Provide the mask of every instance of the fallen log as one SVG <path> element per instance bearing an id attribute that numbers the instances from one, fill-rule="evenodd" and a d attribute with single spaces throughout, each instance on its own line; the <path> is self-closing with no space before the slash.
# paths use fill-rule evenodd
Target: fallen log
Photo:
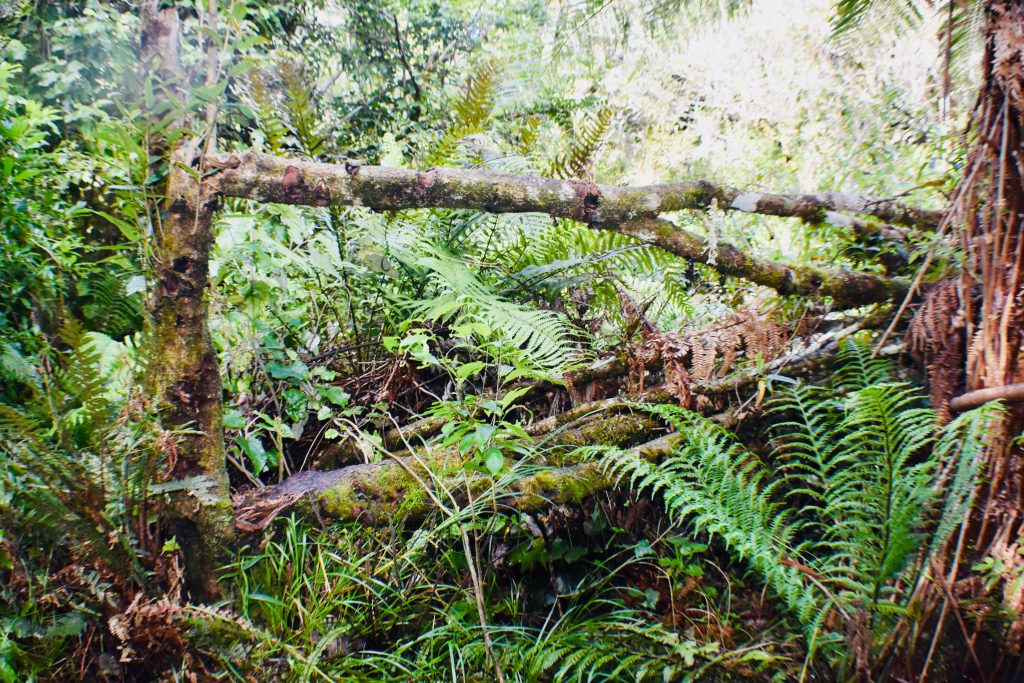
<path id="1" fill-rule="evenodd" d="M 297 473 L 275 486 L 255 489 L 235 497 L 235 524 L 245 532 L 264 529 L 278 514 L 298 503 L 322 518 L 343 520 L 361 519 L 370 523 L 397 515 L 416 517 L 426 513 L 433 505 L 423 485 L 434 487 L 436 481 L 460 481 L 463 477 L 480 490 L 489 486 L 490 478 L 466 472 L 463 459 L 457 448 L 442 448 L 428 445 L 407 454 L 385 453 L 385 460 L 327 471 L 309 471 Z M 544 457 L 531 464 L 558 469 L 579 465 L 568 458 L 577 446 L 596 444 L 629 447 L 649 439 L 666 429 L 650 415 L 636 411 L 610 415 L 594 413 L 572 425 L 557 425 L 561 428 L 545 444 L 563 449 L 545 448 Z"/>
<path id="2" fill-rule="evenodd" d="M 322 519 L 377 522 L 400 515 L 412 518 L 421 517 L 435 507 L 423 484 L 434 487 L 436 481 L 470 485 L 469 493 L 475 495 L 491 486 L 491 478 L 466 473 L 463 459 L 457 451 L 424 444 L 422 448 L 398 453 L 386 453 L 386 459 L 374 463 L 354 465 L 337 470 L 301 472 L 272 487 L 260 488 L 235 497 L 236 525 L 244 531 L 262 530 L 281 512 L 293 506 Z M 665 453 L 673 441 L 672 435 L 654 437 L 665 428 L 649 415 L 635 410 L 637 403 L 671 402 L 673 398 L 664 387 L 654 387 L 635 397 L 614 397 L 584 404 L 526 427 L 528 434 L 544 441 L 544 445 L 564 448 L 545 448 L 544 457 L 531 464 L 547 468 L 511 483 L 507 505 L 535 509 L 546 502 L 574 502 L 612 485 L 596 463 L 571 462 L 571 455 L 577 446 L 597 445 L 640 448 L 647 457 Z M 695 391 L 717 394 L 731 393 L 761 381 L 767 372 L 789 366 L 795 373 L 827 368 L 841 340 L 865 326 L 864 320 L 827 334 L 798 353 L 772 363 L 761 372 L 749 371 L 695 385 Z M 735 413 L 728 411 L 711 419 L 730 427 L 734 425 Z"/>

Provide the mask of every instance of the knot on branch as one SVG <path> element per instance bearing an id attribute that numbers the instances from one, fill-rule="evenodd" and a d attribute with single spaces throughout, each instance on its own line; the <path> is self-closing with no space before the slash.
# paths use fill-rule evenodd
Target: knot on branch
<path id="1" fill-rule="evenodd" d="M 601 192 L 599 187 L 595 183 L 591 182 L 576 180 L 570 180 L 569 182 L 576 194 L 579 204 L 579 208 L 577 212 L 581 221 L 588 223 L 594 223 L 597 219 L 597 211 L 600 205 L 601 199 Z"/>
<path id="2" fill-rule="evenodd" d="M 287 166 L 281 184 L 282 191 L 284 195 L 289 201 L 298 202 L 303 196 L 306 187 L 303 173 L 297 166 Z"/>

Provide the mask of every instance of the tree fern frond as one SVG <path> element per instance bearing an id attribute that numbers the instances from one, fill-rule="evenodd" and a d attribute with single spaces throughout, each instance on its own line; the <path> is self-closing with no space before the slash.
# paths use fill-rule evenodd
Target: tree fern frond
<path id="1" fill-rule="evenodd" d="M 485 348 L 500 356 L 505 352 L 514 353 L 525 363 L 543 371 L 554 371 L 570 365 L 580 359 L 575 342 L 577 333 L 561 314 L 510 301 L 493 290 L 467 262 L 425 236 L 419 226 L 398 221 L 370 228 L 376 243 L 385 245 L 389 258 L 422 275 L 433 293 L 407 302 L 414 314 L 427 320 L 443 320 L 457 326 L 470 322 L 479 322 L 492 333 L 481 338 Z"/>
<path id="2" fill-rule="evenodd" d="M 836 359 L 836 368 L 833 381 L 836 386 L 851 390 L 858 390 L 874 384 L 890 381 L 893 375 L 893 366 L 889 360 L 881 357 L 871 358 L 872 353 L 871 346 L 852 339 L 842 341 Z"/>
<path id="3" fill-rule="evenodd" d="M 612 110 L 608 108 L 603 108 L 593 115 L 583 120 L 574 136 L 567 151 L 551 160 L 546 173 L 549 177 L 566 178 L 581 177 L 591 163 L 603 140 L 612 119 Z"/>

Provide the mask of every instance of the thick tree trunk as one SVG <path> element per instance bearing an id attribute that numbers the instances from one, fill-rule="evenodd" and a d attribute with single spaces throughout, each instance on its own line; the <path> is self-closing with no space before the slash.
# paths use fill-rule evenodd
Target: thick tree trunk
<path id="1" fill-rule="evenodd" d="M 1024 126 L 1024 3 L 1014 0 L 987 4 L 986 45 L 983 86 L 973 123 L 978 142 L 969 157 L 962 199 L 954 208 L 964 225 L 961 233 L 969 264 L 962 274 L 961 293 L 966 322 L 966 390 L 973 392 L 986 389 L 998 390 L 1024 381 L 1024 262 Z M 1016 577 L 1023 568 L 1021 537 L 1024 527 L 1024 463 L 1020 447 L 1014 440 L 1024 426 L 1024 409 L 1019 403 L 1009 405 L 1013 415 L 990 462 L 988 490 L 977 540 L 977 551 L 1001 559 L 1008 569 L 1003 600 L 1018 615 L 1008 633 L 1006 645 L 1018 654 L 1024 644 L 1024 588 Z"/>
<path id="2" fill-rule="evenodd" d="M 180 117 L 171 122 L 168 129 L 153 128 L 150 151 L 153 167 L 167 169 L 166 196 L 150 206 L 154 220 L 153 249 L 158 283 L 151 297 L 152 348 L 148 380 L 160 404 L 161 417 L 167 427 L 185 430 L 168 456 L 171 477 L 187 481 L 187 487 L 172 494 L 170 529 L 183 549 L 190 591 L 194 599 L 209 600 L 219 596 L 215 570 L 229 559 L 234 533 L 222 428 L 222 389 L 217 356 L 208 330 L 206 297 L 209 283 L 209 255 L 213 242 L 212 219 L 215 198 L 199 184 L 191 169 L 192 152 L 186 146 L 170 153 L 163 141 L 187 123 Z M 153 0 L 143 5 L 143 57 L 157 92 L 165 92 L 180 102 L 169 102 L 173 108 L 186 98 L 179 58 L 180 20 L 174 8 L 162 8 Z"/>
<path id="3" fill-rule="evenodd" d="M 911 344 L 927 366 L 933 403 L 943 412 L 967 409 L 993 399 L 1019 400 L 1024 373 L 1024 187 L 1024 4 L 1018 0 L 1002 0 L 986 4 L 985 50 L 982 87 L 969 128 L 974 142 L 945 222 L 956 228 L 966 260 L 958 279 L 937 284 L 926 297 L 909 329 Z M 1024 586 L 1018 577 L 1024 568 L 1021 539 L 1024 528 L 1024 463 L 1016 437 L 1024 426 L 1024 403 L 1010 402 L 1011 419 L 1002 422 L 1001 433 L 992 435 L 987 479 L 980 497 L 980 510 L 969 526 L 972 543 L 961 558 L 971 562 L 992 556 L 1002 567 L 1002 601 L 1016 616 L 999 647 L 1019 655 L 1024 638 Z M 970 585 L 963 590 L 981 603 L 994 600 L 993 585 L 955 566 L 951 570 L 953 579 L 959 570 Z M 982 675 L 1004 676 L 1011 661 L 992 657 Z M 971 619 L 977 630 L 993 631 L 993 623 Z"/>

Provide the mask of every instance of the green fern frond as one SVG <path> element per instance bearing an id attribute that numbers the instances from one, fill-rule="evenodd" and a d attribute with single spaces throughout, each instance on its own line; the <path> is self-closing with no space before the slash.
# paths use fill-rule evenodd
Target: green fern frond
<path id="1" fill-rule="evenodd" d="M 253 69 L 249 75 L 249 93 L 255 105 L 258 123 L 264 135 L 266 143 L 266 151 L 272 154 L 280 154 L 284 147 L 284 142 L 287 135 L 287 130 L 284 123 L 278 113 L 273 99 L 265 84 L 263 77 L 258 69 Z"/>
<path id="2" fill-rule="evenodd" d="M 833 382 L 836 386 L 853 391 L 859 390 L 872 385 L 887 382 L 892 379 L 894 372 L 892 362 L 880 356 L 872 358 L 872 346 L 852 339 L 842 341 L 836 357 L 836 369 Z"/>
<path id="3" fill-rule="evenodd" d="M 778 470 L 786 484 L 786 496 L 802 499 L 804 505 L 820 508 L 824 503 L 824 493 L 828 485 L 829 463 L 835 447 L 835 427 L 840 418 L 837 406 L 827 391 L 818 387 L 801 384 L 778 391 L 767 401 L 765 407 L 768 415 L 782 417 L 782 421 L 772 423 L 771 429 Z M 827 526 L 827 520 L 821 519 L 821 526 Z"/>
<path id="4" fill-rule="evenodd" d="M 609 449 L 602 461 L 608 472 L 619 481 L 628 480 L 632 488 L 662 496 L 667 512 L 675 519 L 687 521 L 700 531 L 719 538 L 731 552 L 749 563 L 788 606 L 798 612 L 811 614 L 821 607 L 822 601 L 798 570 L 782 561 L 800 557 L 794 543 L 798 529 L 790 520 L 790 513 L 774 499 L 775 484 L 770 482 L 754 457 L 746 452 L 729 432 L 696 414 L 673 406 L 641 406 L 672 424 L 682 437 L 682 444 L 662 463 L 654 464 L 629 451 Z"/>
<path id="5" fill-rule="evenodd" d="M 1001 433 L 1000 423 L 1006 419 L 1006 410 L 999 402 L 993 402 L 962 414 L 944 426 L 938 438 L 935 449 L 938 466 L 950 474 L 944 475 L 941 511 L 932 534 L 930 554 L 938 553 L 956 528 L 963 524 L 974 501 L 977 481 L 989 451 L 993 446 L 992 435 Z"/>
<path id="6" fill-rule="evenodd" d="M 736 557 L 749 565 L 804 627 L 810 652 L 825 652 L 837 664 L 845 657 L 842 633 L 829 632 L 827 615 L 834 609 L 846 614 L 867 609 L 879 638 L 908 613 L 907 588 L 928 558 L 920 550 L 938 553 L 967 514 L 994 422 L 1002 418 L 1000 408 L 988 406 L 961 417 L 939 431 L 921 392 L 904 384 L 888 382 L 889 364 L 872 359 L 866 346 L 845 345 L 836 375 L 844 377 L 843 392 L 853 385 L 860 387 L 845 395 L 822 388 L 799 385 L 779 392 L 767 402 L 767 416 L 777 418 L 771 429 L 775 472 L 770 471 L 728 431 L 698 415 L 675 406 L 641 406 L 675 428 L 680 443 L 662 463 L 652 463 L 630 450 L 596 447 L 580 450 L 580 456 L 599 461 L 615 480 L 661 498 L 670 517 L 718 540 Z"/>
<path id="7" fill-rule="evenodd" d="M 839 427 L 845 435 L 839 442 L 828 472 L 830 483 L 826 496 L 826 511 L 831 523 L 825 538 L 841 553 L 857 559 L 857 574 L 872 578 L 877 591 L 904 566 L 919 541 L 918 534 L 925 522 L 926 504 L 932 495 L 929 484 L 935 473 L 935 460 L 928 459 L 915 463 L 913 459 L 931 446 L 935 435 L 935 416 L 933 411 L 918 407 L 923 400 L 919 393 L 899 384 L 867 386 L 849 397 L 847 416 Z"/>
<path id="8" fill-rule="evenodd" d="M 0 469 L 7 475 L 0 478 L 0 486 L 11 485 L 0 497 L 6 507 L 0 518 L 0 527 L 19 521 L 59 545 L 75 545 L 78 553 L 137 570 L 141 581 L 143 571 L 136 563 L 133 534 L 160 451 L 151 414 L 128 420 L 122 411 L 123 392 L 109 390 L 110 372 L 104 370 L 97 334 L 88 332 L 72 318 L 62 327 L 61 342 L 68 348 L 59 354 L 59 370 L 46 372 L 47 397 L 52 413 L 39 414 L 0 403 Z"/>
<path id="9" fill-rule="evenodd" d="M 612 109 L 604 108 L 584 120 L 579 127 L 567 151 L 555 157 L 549 164 L 546 175 L 559 178 L 569 178 L 580 177 L 591 163 L 602 143 L 612 119 Z"/>
<path id="10" fill-rule="evenodd" d="M 326 141 L 323 131 L 323 122 L 315 95 L 314 82 L 308 77 L 300 63 L 286 60 L 279 64 L 278 69 L 282 79 L 283 99 L 283 108 L 295 138 L 304 154 L 310 157 L 315 157 L 323 151 Z"/>
<path id="11" fill-rule="evenodd" d="M 500 63 L 495 60 L 487 60 L 478 64 L 468 78 L 459 97 L 453 102 L 451 109 L 453 116 L 451 124 L 434 149 L 423 162 L 428 166 L 433 167 L 442 166 L 451 161 L 461 142 L 469 136 L 483 132 L 494 108 L 496 90 L 500 81 L 501 71 Z"/>
<path id="12" fill-rule="evenodd" d="M 375 245 L 383 245 L 389 260 L 402 266 L 421 283 L 421 290 L 428 292 L 416 298 L 408 297 L 406 302 L 412 314 L 425 320 L 442 320 L 456 327 L 471 323 L 485 350 L 498 357 L 507 363 L 514 356 L 525 364 L 544 372 L 556 371 L 578 361 L 580 356 L 576 348 L 577 333 L 561 314 L 513 301 L 503 296 L 484 280 L 476 268 L 435 241 L 419 224 L 397 220 L 386 223 L 377 219 L 372 219 L 363 225 Z"/>
<path id="13" fill-rule="evenodd" d="M 528 359 L 539 368 L 554 370 L 570 365 L 578 357 L 572 346 L 573 331 L 559 315 L 551 311 L 529 308 L 501 298 L 491 291 L 467 264 L 449 255 L 436 254 L 417 259 L 416 265 L 431 270 L 431 281 L 444 293 L 434 298 L 415 303 L 414 310 L 428 319 L 445 319 L 457 326 L 470 321 L 483 322 L 489 328 L 497 332 L 503 346 L 522 350 Z"/>
<path id="14" fill-rule="evenodd" d="M 144 316 L 143 302 L 140 294 L 129 294 L 121 277 L 108 273 L 103 273 L 90 278 L 88 282 L 81 283 L 80 288 L 86 288 L 87 303 L 83 305 L 83 316 L 91 328 L 115 339 L 121 339 L 141 329 Z"/>

